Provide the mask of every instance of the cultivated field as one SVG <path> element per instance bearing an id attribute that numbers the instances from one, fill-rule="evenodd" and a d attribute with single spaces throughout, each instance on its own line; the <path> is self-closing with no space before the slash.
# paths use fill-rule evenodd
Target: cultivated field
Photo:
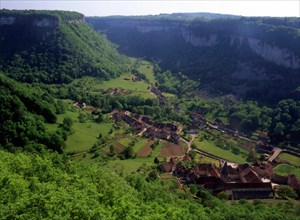
<path id="1" fill-rule="evenodd" d="M 181 142 L 180 141 L 178 145 L 170 142 L 165 141 L 161 141 L 162 149 L 159 154 L 159 157 L 166 157 L 181 156 L 185 153 Z"/>

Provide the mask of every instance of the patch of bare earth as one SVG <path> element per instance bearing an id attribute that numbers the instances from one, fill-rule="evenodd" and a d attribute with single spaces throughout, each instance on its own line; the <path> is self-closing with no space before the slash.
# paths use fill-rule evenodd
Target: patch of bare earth
<path id="1" fill-rule="evenodd" d="M 116 153 L 118 154 L 122 154 L 121 153 L 124 149 L 126 147 L 118 142 L 115 142 L 114 144 Z"/>
<path id="2" fill-rule="evenodd" d="M 159 154 L 160 157 L 165 157 L 180 156 L 184 155 L 184 150 L 182 144 L 182 142 L 179 142 L 179 144 L 175 144 L 167 141 L 163 143 L 163 147 Z"/>
<path id="3" fill-rule="evenodd" d="M 148 141 L 146 146 L 139 151 L 137 152 L 137 156 L 140 157 L 145 157 L 149 156 L 153 149 L 152 150 L 151 146 L 153 143 L 153 141 Z"/>

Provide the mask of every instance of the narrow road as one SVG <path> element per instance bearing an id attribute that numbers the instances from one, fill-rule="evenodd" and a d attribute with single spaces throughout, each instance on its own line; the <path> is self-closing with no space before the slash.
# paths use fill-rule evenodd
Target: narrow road
<path id="1" fill-rule="evenodd" d="M 273 149 L 273 153 L 271 157 L 269 157 L 268 161 L 271 162 L 279 155 L 282 150 L 279 148 L 274 147 Z"/>
<path id="2" fill-rule="evenodd" d="M 147 129 L 148 128 L 145 128 L 137 135 L 141 137 L 143 134 Z"/>
<path id="3" fill-rule="evenodd" d="M 208 126 L 209 127 L 213 129 L 217 130 L 223 133 L 227 133 L 228 135 L 232 135 L 227 132 L 219 128 L 218 126 L 214 125 L 207 121 L 206 123 Z M 245 140 L 251 142 L 255 144 L 258 142 L 256 141 L 251 139 L 237 134 L 237 137 L 243 140 Z"/>

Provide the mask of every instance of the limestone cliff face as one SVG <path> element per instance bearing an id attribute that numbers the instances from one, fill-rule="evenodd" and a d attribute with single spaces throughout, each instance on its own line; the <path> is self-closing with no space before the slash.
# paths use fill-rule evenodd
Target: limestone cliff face
<path id="1" fill-rule="evenodd" d="M 200 20 L 197 25 L 180 20 L 174 20 L 154 19 L 153 17 L 136 19 L 135 17 L 124 18 L 120 18 L 102 18 L 97 21 L 97 19 L 87 19 L 93 24 L 97 23 L 101 29 L 108 33 L 111 31 L 112 36 L 116 36 L 124 30 L 129 37 L 138 36 L 140 40 L 147 36 L 145 40 L 151 39 L 152 35 L 161 45 L 168 45 L 166 49 L 170 48 L 173 46 L 168 44 L 170 42 L 161 42 L 167 39 L 167 40 L 172 42 L 177 51 L 184 50 L 183 41 L 196 49 L 201 48 L 209 50 L 214 49 L 214 47 L 219 46 L 225 50 L 229 50 L 228 55 L 232 49 L 232 51 L 246 50 L 248 51 L 241 51 L 241 55 L 249 53 L 254 53 L 266 61 L 271 62 L 279 66 L 294 69 L 300 69 L 300 57 L 297 51 L 296 53 L 297 42 L 295 42 L 295 49 L 290 47 L 286 48 L 283 46 L 282 39 L 277 39 L 273 37 L 267 32 L 263 33 L 266 36 L 260 36 L 255 34 L 259 27 L 246 26 L 249 24 L 241 22 L 238 27 L 235 25 L 222 21 L 219 26 L 212 22 L 212 27 L 207 23 L 202 24 Z M 120 43 L 121 46 L 128 48 L 137 46 L 134 41 L 126 41 L 126 43 L 131 45 L 124 45 L 116 38 L 111 39 L 115 39 L 117 44 Z M 265 41 L 260 37 L 266 37 L 270 41 Z M 158 54 L 151 54 L 151 56 L 161 56 Z M 291 37 L 288 33 L 286 38 Z M 280 31 L 284 34 L 284 29 Z M 153 51 L 150 47 L 148 51 Z M 235 56 L 235 52 L 230 55 Z M 126 36 L 122 36 L 123 40 Z M 235 59 L 239 60 L 239 56 Z M 156 36 L 162 36 L 160 38 Z"/>
<path id="2" fill-rule="evenodd" d="M 147 26 L 139 25 L 135 27 L 137 28 L 137 30 L 141 33 L 147 33 L 155 31 L 169 31 L 170 29 L 169 27 L 165 26 Z"/>
<path id="3" fill-rule="evenodd" d="M 33 26 L 40 27 L 57 27 L 58 25 L 58 21 L 55 19 L 43 18 L 41 19 L 34 19 L 32 23 Z"/>
<path id="4" fill-rule="evenodd" d="M 185 41 L 186 42 L 191 44 L 196 47 L 211 47 L 217 44 L 217 35 L 214 34 L 206 36 L 196 36 L 192 33 L 184 29 L 182 29 L 182 35 Z"/>
<path id="5" fill-rule="evenodd" d="M 261 41 L 262 40 L 251 38 L 249 38 L 248 41 L 249 46 L 251 49 L 253 51 L 264 59 L 275 63 L 278 65 L 285 66 L 285 67 L 295 69 L 300 68 L 300 61 L 299 57 L 295 56 L 294 53 L 285 48 L 280 48 L 275 45 L 271 45 Z"/>

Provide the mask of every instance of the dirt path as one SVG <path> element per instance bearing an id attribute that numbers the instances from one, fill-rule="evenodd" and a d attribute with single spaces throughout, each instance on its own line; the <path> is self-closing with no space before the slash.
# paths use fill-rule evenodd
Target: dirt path
<path id="1" fill-rule="evenodd" d="M 147 129 L 148 128 L 145 128 L 137 135 L 141 137 L 143 134 Z"/>
<path id="2" fill-rule="evenodd" d="M 196 134 L 191 134 L 192 139 L 189 141 L 183 138 L 180 139 L 185 142 L 187 145 L 187 153 L 186 151 L 187 155 L 191 149 L 191 146 L 193 142 L 196 137 Z"/>

